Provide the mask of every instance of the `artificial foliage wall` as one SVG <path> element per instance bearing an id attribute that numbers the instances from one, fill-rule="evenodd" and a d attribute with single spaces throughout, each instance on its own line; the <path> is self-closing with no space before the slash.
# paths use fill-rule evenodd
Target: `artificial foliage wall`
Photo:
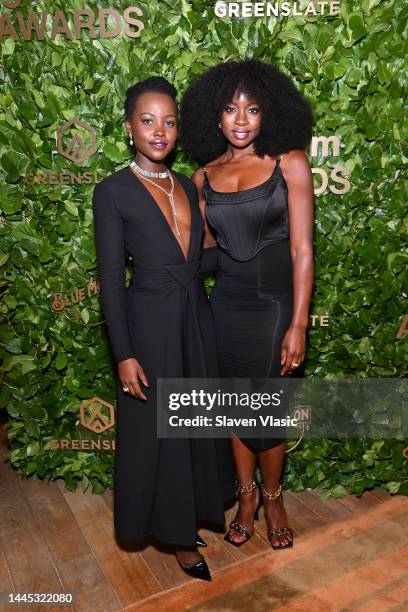
<path id="1" fill-rule="evenodd" d="M 128 163 L 132 157 L 123 128 L 123 101 L 127 86 L 156 73 L 171 79 L 181 94 L 189 82 L 207 68 L 228 59 L 253 57 L 274 63 L 291 76 L 313 105 L 315 137 L 309 152 L 316 188 L 316 278 L 310 323 L 306 375 L 320 377 L 399 377 L 407 375 L 407 236 L 406 195 L 403 191 L 404 163 L 402 145 L 406 132 L 403 121 L 407 8 L 405 0 L 341 0 L 339 14 L 305 12 L 309 2 L 296 2 L 298 15 L 241 18 L 216 16 L 213 1 L 161 0 L 104 3 L 75 0 L 33 2 L 2 2 L 0 26 L 2 64 L 0 100 L 1 312 L 0 339 L 2 353 L 0 407 L 7 411 L 12 463 L 21 474 L 41 478 L 64 478 L 67 487 L 74 490 L 79 482 L 99 493 L 111 485 L 114 455 L 115 371 L 98 298 L 91 200 L 94 183 Z M 287 457 L 284 485 L 297 491 L 309 486 L 341 497 L 345 490 L 360 493 L 379 484 L 393 493 L 407 493 L 407 440 L 303 440 Z M 178 151 L 174 168 L 190 175 L 195 167 Z"/>

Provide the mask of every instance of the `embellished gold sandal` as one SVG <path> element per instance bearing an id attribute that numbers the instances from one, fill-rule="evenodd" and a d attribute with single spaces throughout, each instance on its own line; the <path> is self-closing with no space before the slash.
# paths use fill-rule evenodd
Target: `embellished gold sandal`
<path id="1" fill-rule="evenodd" d="M 241 524 L 235 520 L 229 524 L 229 532 L 225 535 L 224 540 L 237 547 L 238 547 L 245 543 L 252 537 L 248 530 Z M 237 494 L 238 496 L 249 493 L 256 489 L 258 486 L 255 480 L 249 484 L 237 488 Z M 241 536 L 243 536 L 245 539 L 241 541 L 234 541 L 230 536 L 231 532 L 234 532 Z M 261 500 L 259 495 L 259 500 L 257 506 L 254 517 L 254 520 L 258 520 L 259 516 L 258 513 Z"/>
<path id="2" fill-rule="evenodd" d="M 276 546 L 272 545 L 272 548 L 276 550 L 282 549 L 289 548 L 293 546 L 293 529 L 287 526 L 276 528 L 268 531 L 268 539 L 271 544 L 273 538 L 285 536 L 290 536 L 291 538 L 290 542 L 284 545 L 280 546 Z M 263 486 L 261 488 L 264 501 L 271 501 L 277 499 L 282 493 L 282 485 L 279 485 L 275 491 L 271 492 L 267 492 Z"/>

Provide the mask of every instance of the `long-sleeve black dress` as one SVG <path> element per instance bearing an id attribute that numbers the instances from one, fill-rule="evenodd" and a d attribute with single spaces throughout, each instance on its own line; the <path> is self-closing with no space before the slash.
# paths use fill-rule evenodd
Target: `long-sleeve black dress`
<path id="1" fill-rule="evenodd" d="M 293 296 L 287 186 L 277 158 L 274 170 L 269 178 L 260 185 L 237 192 L 219 192 L 212 189 L 204 168 L 204 189 L 206 218 L 217 239 L 218 247 L 217 280 L 211 299 L 211 304 L 214 315 L 221 376 L 240 378 L 280 378 L 280 360 L 282 339 L 292 319 Z M 256 451 L 267 450 L 282 443 L 284 438 L 268 438 L 261 433 L 258 438 L 241 438 Z"/>
<path id="2" fill-rule="evenodd" d="M 138 540 L 149 534 L 163 542 L 185 546 L 194 546 L 197 522 L 203 520 L 218 523 L 224 523 L 224 502 L 234 495 L 234 478 L 232 457 L 227 440 L 195 439 L 157 439 L 156 434 L 156 378 L 207 377 L 218 376 L 215 336 L 211 311 L 198 273 L 202 248 L 203 224 L 198 205 L 196 189 L 191 180 L 180 174 L 174 173 L 189 197 L 191 212 L 191 235 L 187 259 L 160 208 L 140 179 L 127 167 L 107 177 L 95 186 L 93 200 L 94 226 L 101 301 L 114 357 L 117 362 L 133 356 L 140 362 L 149 381 L 149 388 L 142 387 L 148 402 L 143 402 L 124 392 L 118 376 L 117 381 L 117 420 L 114 477 L 114 522 L 119 538 Z M 133 264 L 132 283 L 125 288 L 125 252 L 132 256 Z"/>

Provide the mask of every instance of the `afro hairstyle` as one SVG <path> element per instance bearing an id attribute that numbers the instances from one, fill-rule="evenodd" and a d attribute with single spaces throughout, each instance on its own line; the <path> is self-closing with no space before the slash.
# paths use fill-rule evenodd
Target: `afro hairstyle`
<path id="1" fill-rule="evenodd" d="M 237 61 L 228 61 L 211 68 L 198 77 L 187 89 L 183 97 L 180 108 L 182 141 L 184 149 L 188 156 L 199 164 L 204 164 L 215 159 L 224 153 L 228 143 L 219 127 L 223 110 L 231 101 L 236 91 L 244 93 L 258 102 L 262 115 L 261 131 L 254 141 L 255 153 L 260 157 L 267 155 L 273 156 L 285 153 L 293 149 L 306 149 L 310 140 L 312 131 L 312 111 L 309 103 L 296 87 L 293 81 L 275 66 L 259 60 L 248 59 Z"/>
<path id="2" fill-rule="evenodd" d="M 174 101 L 176 100 L 177 92 L 173 85 L 163 77 L 159 76 L 153 76 L 137 83 L 127 89 L 124 105 L 126 119 L 131 119 L 134 111 L 137 100 L 142 94 L 156 92 L 170 96 Z"/>

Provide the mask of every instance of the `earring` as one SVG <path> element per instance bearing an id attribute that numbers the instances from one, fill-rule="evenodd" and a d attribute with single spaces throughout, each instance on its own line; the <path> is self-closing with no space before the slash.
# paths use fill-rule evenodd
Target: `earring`
<path id="1" fill-rule="evenodd" d="M 221 122 L 219 122 L 218 126 L 221 130 L 222 127 Z"/>
<path id="2" fill-rule="evenodd" d="M 133 135 L 131 132 L 129 135 L 129 141 L 130 145 L 133 145 Z"/>

